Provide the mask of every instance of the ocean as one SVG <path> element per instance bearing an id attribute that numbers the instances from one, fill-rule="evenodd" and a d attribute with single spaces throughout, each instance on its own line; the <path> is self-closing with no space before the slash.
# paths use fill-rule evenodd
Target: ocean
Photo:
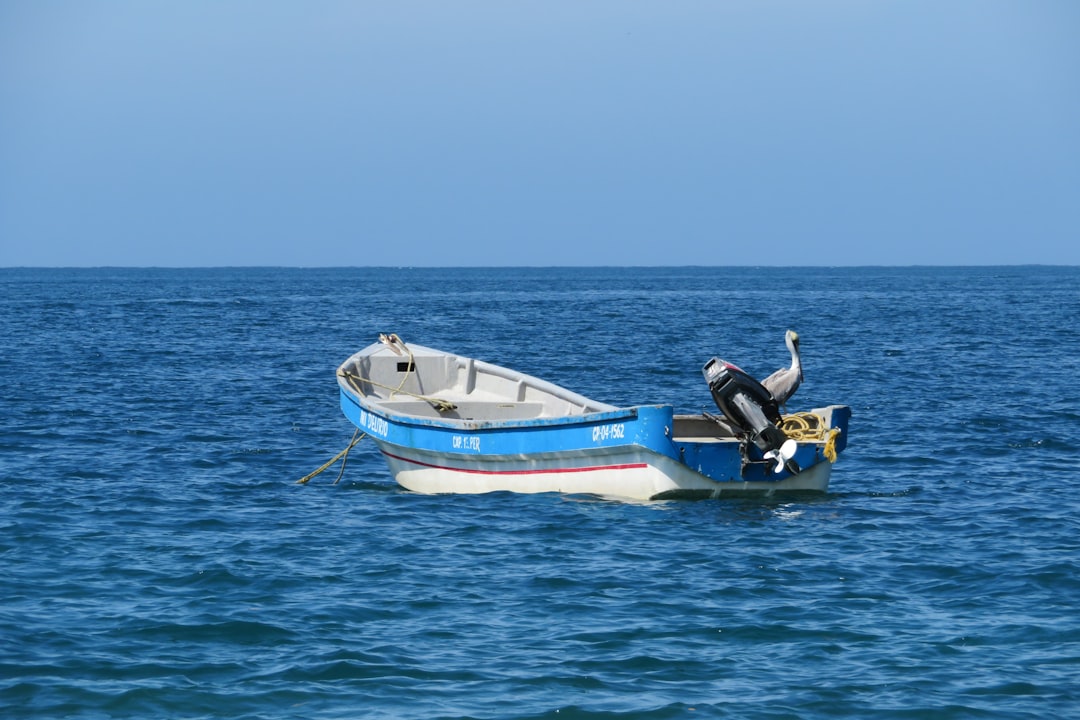
<path id="1" fill-rule="evenodd" d="M 605 719 L 610 718 L 1063 718 L 1080 716 L 1080 361 L 1080 267 L 737 268 L 0 269 L 0 716 L 7 718 Z M 345 448 L 354 431 L 339 411 L 335 367 L 382 332 L 519 369 L 610 404 L 672 403 L 683 412 L 714 408 L 700 367 L 715 354 L 761 378 L 790 361 L 782 338 L 789 327 L 800 333 L 806 379 L 788 409 L 843 403 L 853 408 L 848 445 L 823 496 L 637 503 L 561 495 L 421 496 L 396 487 L 370 440 L 304 486 L 296 482 Z"/>

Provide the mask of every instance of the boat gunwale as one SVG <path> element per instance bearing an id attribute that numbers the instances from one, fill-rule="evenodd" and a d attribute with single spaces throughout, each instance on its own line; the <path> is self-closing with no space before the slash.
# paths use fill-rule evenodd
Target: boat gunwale
<path id="1" fill-rule="evenodd" d="M 472 431 L 493 431 L 597 424 L 633 418 L 637 420 L 640 408 L 669 408 L 674 412 L 673 406 L 665 404 L 639 405 L 596 412 L 548 417 L 495 419 L 491 420 L 471 418 L 435 418 L 396 412 L 377 402 L 372 402 L 366 397 L 339 383 L 342 395 L 360 408 L 401 426 L 417 426 L 458 431 L 465 429 Z"/>

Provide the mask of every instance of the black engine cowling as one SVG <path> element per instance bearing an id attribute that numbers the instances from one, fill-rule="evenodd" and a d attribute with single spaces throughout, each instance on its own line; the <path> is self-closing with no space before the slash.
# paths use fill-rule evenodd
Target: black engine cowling
<path id="1" fill-rule="evenodd" d="M 733 364 L 714 357 L 702 369 L 716 405 L 730 422 L 748 435 L 751 441 L 764 453 L 780 454 L 781 448 L 789 438 L 777 427 L 782 421 L 777 402 L 769 391 L 755 379 Z M 799 466 L 789 459 L 784 465 L 793 474 L 799 472 Z"/>

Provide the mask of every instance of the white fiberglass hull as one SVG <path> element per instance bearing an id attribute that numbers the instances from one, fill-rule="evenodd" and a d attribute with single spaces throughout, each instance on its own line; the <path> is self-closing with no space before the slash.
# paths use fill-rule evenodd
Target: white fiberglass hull
<path id="1" fill-rule="evenodd" d="M 668 457 L 640 449 L 611 454 L 576 455 L 561 454 L 520 460 L 485 457 L 471 461 L 379 444 L 394 480 L 406 489 L 423 494 L 463 493 L 470 494 L 496 492 L 585 494 L 641 500 L 715 497 L 746 494 L 769 494 L 779 491 L 825 492 L 828 487 L 832 464 L 826 461 L 780 480 L 743 480 L 733 479 L 717 482 Z"/>

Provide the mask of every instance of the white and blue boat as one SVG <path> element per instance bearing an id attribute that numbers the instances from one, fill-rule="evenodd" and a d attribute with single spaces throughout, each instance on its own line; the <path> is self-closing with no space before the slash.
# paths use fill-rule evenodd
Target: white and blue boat
<path id="1" fill-rule="evenodd" d="M 703 371 L 722 414 L 677 415 L 669 404 L 618 407 L 598 402 L 538 378 L 475 359 L 404 342 L 395 335 L 381 335 L 379 340 L 350 357 L 337 370 L 342 411 L 358 430 L 374 439 L 397 483 L 418 493 L 552 492 L 644 500 L 711 497 L 793 491 L 826 492 L 833 463 L 845 447 L 850 409 L 839 404 L 781 418 L 769 392 L 734 366 L 713 357 Z"/>

